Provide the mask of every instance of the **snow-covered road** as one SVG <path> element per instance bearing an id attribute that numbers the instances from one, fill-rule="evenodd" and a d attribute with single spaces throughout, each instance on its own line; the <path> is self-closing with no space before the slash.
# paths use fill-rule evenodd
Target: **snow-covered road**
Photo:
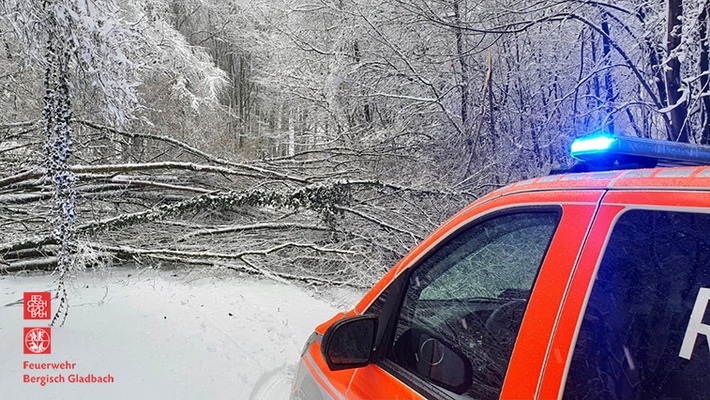
<path id="1" fill-rule="evenodd" d="M 361 294 L 345 290 L 332 290 L 315 297 L 301 288 L 249 277 L 237 277 L 224 273 L 222 277 L 205 277 L 207 272 L 191 270 L 110 269 L 94 274 L 86 273 L 72 279 L 70 295 L 71 308 L 65 327 L 53 327 L 51 355 L 23 355 L 23 327 L 48 326 L 47 322 L 23 320 L 22 305 L 17 303 L 26 291 L 44 291 L 53 289 L 53 278 L 47 275 L 17 276 L 0 276 L 0 398 L 8 399 L 249 399 L 256 386 L 262 386 L 269 377 L 281 382 L 274 397 L 287 397 L 283 376 L 296 362 L 303 344 L 315 325 L 329 318 L 340 309 L 351 306 Z M 35 363 L 76 363 L 74 370 L 25 368 L 24 361 Z M 113 377 L 115 383 L 84 383 L 68 382 L 71 374 L 79 376 Z M 45 384 L 26 382 L 26 375 L 39 379 L 62 375 L 65 381 Z"/>

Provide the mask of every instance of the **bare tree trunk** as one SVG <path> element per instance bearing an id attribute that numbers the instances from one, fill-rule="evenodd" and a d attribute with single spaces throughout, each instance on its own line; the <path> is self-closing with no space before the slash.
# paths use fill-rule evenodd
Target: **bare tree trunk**
<path id="1" fill-rule="evenodd" d="M 470 118 L 471 99 L 469 82 L 471 78 L 470 67 L 466 56 L 464 32 L 461 26 L 461 17 L 460 0 L 453 0 L 455 23 L 454 31 L 456 39 L 457 56 L 461 71 L 460 76 L 461 80 L 460 87 L 460 113 L 462 130 L 464 133 L 468 142 L 470 150 L 473 151 L 476 144 L 472 142 L 472 138 Z"/>
<path id="2" fill-rule="evenodd" d="M 707 74 L 710 73 L 710 47 L 708 35 L 708 28 L 710 24 L 710 19 L 708 14 L 710 14 L 710 4 L 706 3 L 700 15 L 700 19 L 699 23 L 700 29 L 700 45 L 701 49 L 700 58 L 700 72 L 701 94 L 706 93 L 702 98 L 702 128 L 701 143 L 705 145 L 710 144 L 710 96 L 706 95 L 710 92 L 710 79 Z"/>
<path id="3" fill-rule="evenodd" d="M 654 80 L 658 93 L 658 99 L 661 104 L 668 104 L 668 98 L 665 83 L 665 77 L 659 57 L 659 49 L 654 42 L 649 33 L 644 38 L 644 42 L 647 49 L 649 60 L 649 65 L 655 79 Z M 645 7 L 640 7 L 637 16 L 645 24 L 647 19 Z"/>
<path id="4" fill-rule="evenodd" d="M 487 95 L 489 107 L 489 125 L 490 135 L 494 138 L 496 138 L 495 128 L 494 109 L 494 100 L 492 84 L 493 74 L 493 67 L 492 52 L 489 48 L 488 55 L 488 70 L 486 76 Z"/>
<path id="5" fill-rule="evenodd" d="M 593 82 L 592 88 L 594 93 L 594 107 L 598 108 L 600 106 L 601 92 L 601 83 L 598 74 L 594 74 L 592 82 Z M 592 65 L 596 65 L 598 60 L 597 51 L 597 43 L 593 36 L 591 41 L 590 39 L 591 57 Z M 597 124 L 600 121 L 596 121 Z"/>
<path id="6" fill-rule="evenodd" d="M 682 0 L 668 0 L 668 16 L 666 38 L 666 49 L 668 57 L 668 67 L 665 72 L 668 98 L 668 105 L 673 107 L 670 112 L 671 128 L 669 139 L 674 141 L 683 142 L 689 142 L 688 127 L 686 123 L 687 113 L 687 101 L 681 101 L 681 62 L 673 53 L 681 43 L 682 32 L 680 19 L 683 15 L 683 5 Z"/>
<path id="7" fill-rule="evenodd" d="M 612 103 L 614 98 L 614 90 L 612 74 L 612 69 L 610 68 L 604 72 L 605 96 L 605 102 L 604 106 L 605 112 L 605 118 L 609 117 L 613 111 Z M 610 59 L 611 55 L 611 47 L 609 38 L 610 36 L 610 28 L 605 16 L 601 26 L 602 30 L 606 34 L 603 38 L 602 47 L 604 63 L 606 65 L 611 65 L 612 63 Z M 609 119 L 608 129 L 610 132 L 614 132 L 614 126 L 613 119 Z"/>

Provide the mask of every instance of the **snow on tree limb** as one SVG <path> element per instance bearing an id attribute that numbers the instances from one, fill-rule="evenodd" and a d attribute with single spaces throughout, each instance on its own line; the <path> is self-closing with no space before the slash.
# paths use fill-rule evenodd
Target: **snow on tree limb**
<path id="1" fill-rule="evenodd" d="M 219 253 L 182 251 L 166 249 L 143 249 L 124 246 L 117 247 L 102 245 L 98 245 L 92 246 L 98 250 L 104 250 L 118 253 L 122 253 L 136 255 L 159 255 L 182 256 L 192 258 L 207 258 L 230 259 L 240 259 L 246 256 L 259 255 L 264 256 L 290 248 L 304 248 L 316 251 L 322 253 L 328 253 L 352 255 L 356 253 L 349 250 L 336 249 L 320 247 L 309 243 L 302 243 L 291 242 L 280 244 L 271 248 L 258 250 L 249 250 L 236 253 Z"/>
<path id="2" fill-rule="evenodd" d="M 78 120 L 77 123 L 94 128 L 94 129 L 105 130 L 128 137 L 134 138 L 139 137 L 153 139 L 169 143 L 206 159 L 217 164 L 244 169 L 280 178 L 302 183 L 307 183 L 306 179 L 287 175 L 277 171 L 273 171 L 255 166 L 233 162 L 215 157 L 196 148 L 178 140 L 165 136 L 144 133 L 128 132 L 106 126 L 93 123 L 88 121 Z"/>

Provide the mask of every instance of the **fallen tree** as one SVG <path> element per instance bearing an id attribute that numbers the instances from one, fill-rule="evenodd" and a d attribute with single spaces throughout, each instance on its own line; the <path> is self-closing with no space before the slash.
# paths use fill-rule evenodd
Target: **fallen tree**
<path id="1" fill-rule="evenodd" d="M 296 156 L 240 162 L 215 157 L 186 143 L 165 136 L 121 131 L 85 121 L 75 121 L 86 129 L 113 132 L 119 142 L 108 142 L 98 150 L 78 141 L 79 156 L 91 163 L 69 166 L 77 178 L 76 193 L 78 212 L 76 231 L 82 251 L 77 252 L 74 268 L 149 261 L 154 264 L 204 265 L 266 276 L 272 279 L 341 284 L 362 287 L 370 285 L 442 220 L 478 194 L 470 190 L 454 192 L 422 177 L 417 185 L 407 184 L 417 179 L 391 179 L 398 174 L 374 174 L 366 169 L 352 168 L 351 164 L 362 164 L 361 153 L 325 147 Z M 51 188 L 42 165 L 10 164 L 19 152 L 41 152 L 37 145 L 28 144 L 0 154 L 0 162 L 8 173 L 0 178 L 0 223 L 5 228 L 0 239 L 0 273 L 37 269 L 53 269 L 57 264 L 57 244 L 49 229 Z M 31 134 L 14 132 L 32 125 L 18 124 L 4 127 L 20 143 L 30 142 Z M 140 150 L 135 149 L 129 141 L 138 138 L 143 141 Z M 28 160 L 41 158 L 31 153 Z"/>

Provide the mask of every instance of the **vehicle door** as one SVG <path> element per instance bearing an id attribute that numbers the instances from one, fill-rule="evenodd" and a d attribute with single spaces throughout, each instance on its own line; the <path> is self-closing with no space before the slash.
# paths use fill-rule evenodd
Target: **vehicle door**
<path id="1" fill-rule="evenodd" d="M 380 323 L 389 326 L 379 350 L 383 354 L 379 362 L 355 370 L 346 397 L 353 399 L 388 398 L 421 398 L 492 399 L 501 397 L 531 398 L 535 393 L 558 311 L 574 265 L 603 191 L 551 191 L 509 195 L 491 201 L 461 214 L 444 227 L 444 237 L 434 243 L 424 243 L 428 247 L 421 257 L 404 266 L 397 280 L 374 301 L 366 313 L 381 314 Z"/>
<path id="2" fill-rule="evenodd" d="M 574 399 L 707 399 L 710 388 L 710 192 L 695 189 L 672 191 L 643 191 L 625 190 L 611 191 L 605 196 L 568 291 L 546 363 L 538 397 Z"/>

